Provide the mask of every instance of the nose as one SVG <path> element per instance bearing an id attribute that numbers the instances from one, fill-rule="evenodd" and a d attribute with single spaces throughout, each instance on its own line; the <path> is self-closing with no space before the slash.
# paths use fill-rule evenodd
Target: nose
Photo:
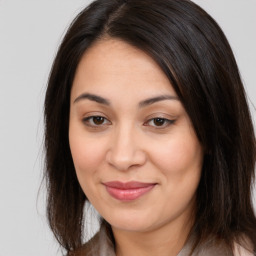
<path id="1" fill-rule="evenodd" d="M 118 129 L 113 135 L 111 140 L 109 149 L 106 156 L 108 163 L 117 169 L 121 171 L 126 171 L 133 167 L 137 166 L 138 167 L 143 165 L 146 161 L 146 153 L 142 148 L 140 136 L 134 130 L 127 127 L 122 128 Z"/>

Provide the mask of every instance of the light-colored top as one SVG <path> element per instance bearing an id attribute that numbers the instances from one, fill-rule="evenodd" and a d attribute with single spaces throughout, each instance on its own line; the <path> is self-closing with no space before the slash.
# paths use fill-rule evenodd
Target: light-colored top
<path id="1" fill-rule="evenodd" d="M 88 242 L 87 242 L 79 252 L 74 255 L 76 256 L 116 256 L 113 243 L 107 234 L 107 229 L 105 225 L 102 225 L 99 232 Z M 231 254 L 229 250 L 224 246 L 220 243 L 217 244 L 210 241 L 203 246 L 201 246 L 193 252 L 192 256 L 230 256 Z M 235 244 L 234 256 L 253 256 L 253 254 L 241 246 L 237 244 Z M 193 239 L 190 239 L 179 253 L 177 256 L 189 256 L 192 248 L 192 243 Z"/>

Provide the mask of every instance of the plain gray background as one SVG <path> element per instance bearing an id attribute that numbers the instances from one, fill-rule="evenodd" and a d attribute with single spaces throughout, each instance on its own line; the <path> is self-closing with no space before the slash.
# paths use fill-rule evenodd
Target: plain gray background
<path id="1" fill-rule="evenodd" d="M 48 228 L 45 213 L 44 190 L 38 195 L 38 191 L 41 183 L 43 167 L 43 103 L 47 80 L 53 58 L 66 28 L 78 12 L 91 1 L 73 0 L 45 0 L 41 1 L 23 0 L 0 0 L 0 127 L 0 168 L 1 172 L 0 187 L 0 256 L 47 256 L 62 255 Z M 251 102 L 250 106 L 253 118 L 255 122 L 255 109 L 251 106 L 256 105 L 256 18 L 255 14 L 256 8 L 256 0 L 196 0 L 195 2 L 207 10 L 219 23 L 229 40 L 235 54 L 246 89 Z"/>

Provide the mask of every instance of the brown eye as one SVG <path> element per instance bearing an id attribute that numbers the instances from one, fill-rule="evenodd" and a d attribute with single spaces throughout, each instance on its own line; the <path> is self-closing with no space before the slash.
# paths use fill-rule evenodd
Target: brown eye
<path id="1" fill-rule="evenodd" d="M 102 116 L 90 116 L 88 117 L 87 117 L 82 120 L 85 125 L 88 126 L 92 127 L 96 127 L 100 126 L 99 127 L 111 124 L 111 122 L 106 118 Z"/>
<path id="2" fill-rule="evenodd" d="M 105 118 L 100 116 L 96 116 L 92 118 L 93 123 L 96 125 L 102 125 L 104 123 L 105 119 Z"/>
<path id="3" fill-rule="evenodd" d="M 154 125 L 157 126 L 162 126 L 166 123 L 166 119 L 162 118 L 154 118 L 153 121 Z"/>
<path id="4" fill-rule="evenodd" d="M 173 124 L 174 124 L 175 120 L 170 120 L 165 118 L 159 117 L 155 117 L 157 118 L 153 118 L 149 120 L 145 123 L 143 124 L 146 126 L 150 126 L 157 129 L 157 128 L 162 129 L 166 128 Z"/>

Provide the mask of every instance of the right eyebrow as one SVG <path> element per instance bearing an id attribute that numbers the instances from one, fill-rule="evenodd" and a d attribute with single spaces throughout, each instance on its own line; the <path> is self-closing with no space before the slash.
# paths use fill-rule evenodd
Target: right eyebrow
<path id="1" fill-rule="evenodd" d="M 169 95 L 161 95 L 159 96 L 158 96 L 144 100 L 139 103 L 139 107 L 145 107 L 145 106 L 153 104 L 160 101 L 169 100 L 175 100 L 179 101 L 179 98 L 177 96 Z"/>
<path id="2" fill-rule="evenodd" d="M 109 100 L 106 99 L 97 95 L 88 93 L 84 93 L 82 94 L 75 99 L 73 103 L 76 103 L 82 100 L 88 99 L 86 100 L 94 101 L 101 104 L 108 105 L 109 107 L 110 103 Z"/>

